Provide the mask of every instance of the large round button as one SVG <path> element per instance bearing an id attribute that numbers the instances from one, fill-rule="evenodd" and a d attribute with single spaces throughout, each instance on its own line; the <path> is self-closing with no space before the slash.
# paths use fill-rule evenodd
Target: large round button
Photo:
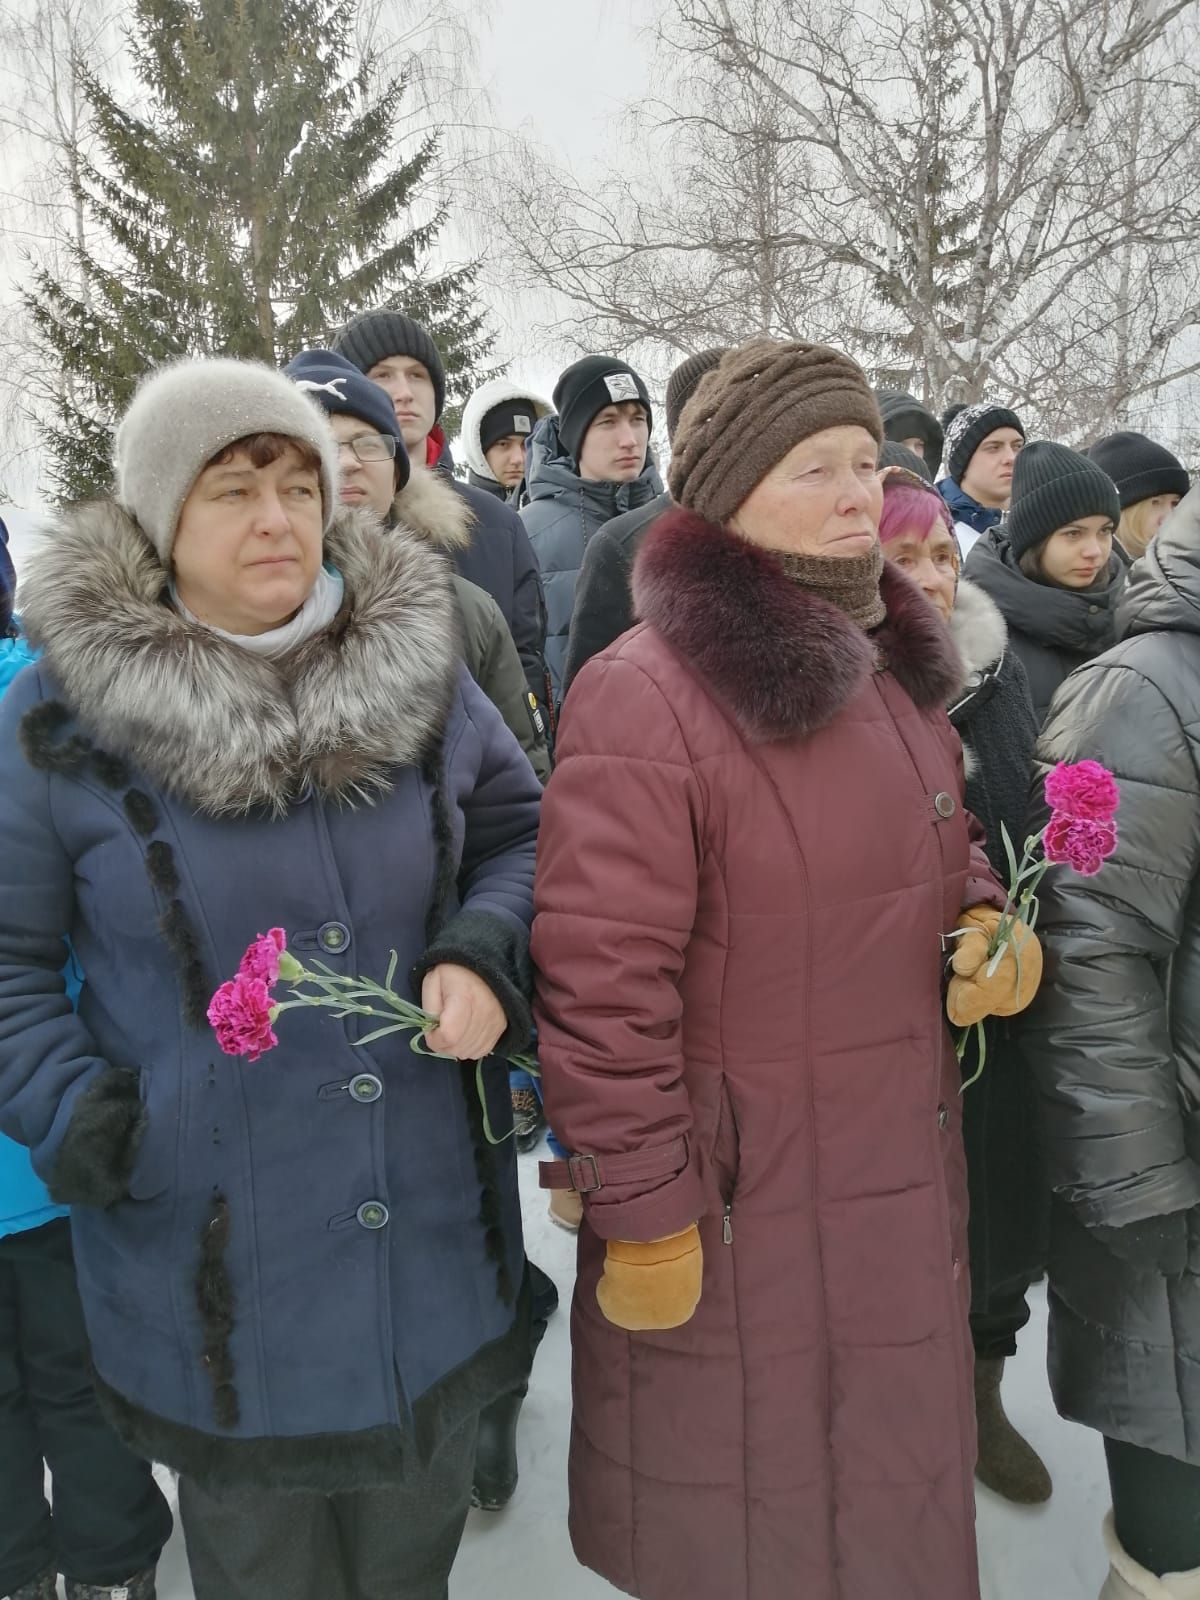
<path id="1" fill-rule="evenodd" d="M 324 950 L 331 953 L 339 953 L 345 950 L 350 942 L 350 932 L 344 923 L 334 921 L 323 923 L 318 930 L 318 941 Z"/>
<path id="2" fill-rule="evenodd" d="M 349 1091 L 352 1098 L 360 1103 L 368 1103 L 378 1100 L 383 1092 L 383 1086 L 381 1081 L 376 1075 L 364 1073 L 356 1075 L 349 1083 Z"/>
<path id="3" fill-rule="evenodd" d="M 376 1230 L 385 1226 L 389 1219 L 389 1213 L 387 1208 L 383 1203 L 376 1201 L 366 1201 L 357 1209 L 356 1216 L 360 1225 L 369 1230 Z"/>
<path id="4" fill-rule="evenodd" d="M 934 803 L 935 810 L 938 816 L 943 819 L 949 819 L 955 815 L 957 808 L 957 804 L 953 796 L 946 792 L 940 792 L 935 796 Z"/>

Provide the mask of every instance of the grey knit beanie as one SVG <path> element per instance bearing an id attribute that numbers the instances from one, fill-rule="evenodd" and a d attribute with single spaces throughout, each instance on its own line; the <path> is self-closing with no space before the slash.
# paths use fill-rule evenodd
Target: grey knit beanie
<path id="1" fill-rule="evenodd" d="M 442 357 L 428 330 L 421 324 L 401 312 L 384 308 L 358 314 L 332 336 L 330 348 L 366 374 L 378 363 L 391 357 L 400 356 L 419 361 L 429 373 L 434 388 L 435 422 L 441 417 L 446 401 L 446 375 Z"/>
<path id="2" fill-rule="evenodd" d="M 1121 505 L 1117 488 L 1105 472 L 1089 458 L 1053 441 L 1037 441 L 1027 444 L 1015 460 L 1012 495 L 1006 527 L 1013 554 L 1018 558 L 1078 518 L 1106 516 L 1116 528 L 1120 521 Z"/>
<path id="3" fill-rule="evenodd" d="M 261 363 L 228 359 L 187 359 L 159 368 L 142 381 L 116 432 L 114 450 L 117 501 L 138 523 L 154 545 L 165 567 L 169 563 L 181 509 L 201 471 L 213 457 L 237 441 L 264 432 L 304 441 L 320 454 L 324 528 L 327 532 L 338 506 L 338 451 L 325 413 L 287 377 Z"/>

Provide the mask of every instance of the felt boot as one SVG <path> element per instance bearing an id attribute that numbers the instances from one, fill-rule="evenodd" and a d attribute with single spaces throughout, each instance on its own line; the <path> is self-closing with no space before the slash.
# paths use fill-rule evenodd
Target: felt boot
<path id="1" fill-rule="evenodd" d="M 1000 1388 L 1005 1366 L 1004 1358 L 976 1359 L 975 1372 L 975 1400 L 978 1435 L 978 1457 L 976 1476 L 984 1485 L 1012 1503 L 1020 1505 L 1038 1505 L 1050 1500 L 1053 1486 L 1048 1470 L 1033 1448 L 1013 1427 L 1004 1410 Z"/>
<path id="2" fill-rule="evenodd" d="M 1116 1534 L 1111 1511 L 1105 1518 L 1103 1534 L 1111 1565 L 1110 1573 L 1100 1593 L 1100 1600 L 1200 1600 L 1200 1569 L 1157 1576 L 1149 1572 L 1125 1552 Z"/>

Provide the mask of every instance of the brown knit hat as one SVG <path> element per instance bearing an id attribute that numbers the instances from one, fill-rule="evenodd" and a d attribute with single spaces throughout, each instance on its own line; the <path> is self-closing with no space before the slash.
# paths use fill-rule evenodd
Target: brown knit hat
<path id="1" fill-rule="evenodd" d="M 882 444 L 883 426 L 876 398 L 861 368 L 847 356 L 826 346 L 758 338 L 728 352 L 715 369 L 705 375 L 677 421 L 668 484 L 675 501 L 715 523 L 724 524 L 774 466 L 799 442 L 824 429 L 859 424 Z"/>

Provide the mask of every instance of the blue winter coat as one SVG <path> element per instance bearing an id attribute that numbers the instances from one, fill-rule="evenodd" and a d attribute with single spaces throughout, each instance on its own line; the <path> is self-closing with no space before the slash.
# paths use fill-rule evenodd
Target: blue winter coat
<path id="1" fill-rule="evenodd" d="M 382 979 L 395 949 L 401 989 L 441 960 L 468 966 L 485 978 L 506 1007 L 505 1054 L 528 1039 L 527 951 L 539 786 L 509 730 L 456 660 L 449 575 L 438 554 L 400 529 L 383 535 L 347 516 L 330 533 L 326 551 L 346 579 L 347 603 L 333 625 L 279 664 L 247 652 L 172 611 L 161 598 L 166 574 L 136 524 L 107 504 L 74 514 L 24 580 L 25 625 L 44 652 L 0 704 L 0 835 L 0 1127 L 32 1148 L 36 1168 L 72 1213 L 78 1275 L 101 1393 L 131 1443 L 205 1482 L 262 1481 L 328 1489 L 387 1481 L 527 1370 L 520 1218 L 512 1148 L 485 1145 L 472 1067 L 415 1056 L 405 1034 L 355 1047 L 376 1024 L 300 1009 L 278 1019 L 279 1046 L 253 1065 L 221 1054 L 204 1016 L 208 1000 L 258 932 L 279 924 L 299 959 Z M 65 928 L 89 977 L 76 1017 L 62 990 Z M 505 1127 L 506 1074 L 489 1066 L 492 1123 Z"/>
<path id="2" fill-rule="evenodd" d="M 561 702 L 568 643 L 576 587 L 588 543 L 596 531 L 614 517 L 645 504 L 663 493 L 663 485 L 651 455 L 639 477 L 628 484 L 582 480 L 576 464 L 559 441 L 556 416 L 539 421 L 527 448 L 529 501 L 520 512 L 540 568 L 547 610 L 545 656 L 556 704 Z"/>
<path id="3" fill-rule="evenodd" d="M 52 1203 L 45 1185 L 33 1170 L 28 1150 L 0 1134 L 0 1237 L 37 1228 L 54 1219 L 67 1215 L 67 1208 Z M 0 637 L 0 698 L 4 694 L 18 673 L 36 658 L 23 637 Z"/>

